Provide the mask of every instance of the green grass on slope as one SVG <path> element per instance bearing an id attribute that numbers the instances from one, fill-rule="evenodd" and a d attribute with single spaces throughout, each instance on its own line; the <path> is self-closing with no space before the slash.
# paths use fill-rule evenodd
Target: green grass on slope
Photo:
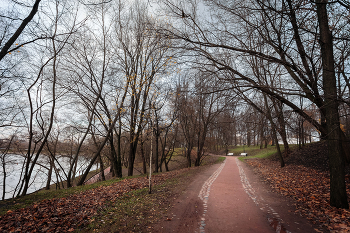
<path id="1" fill-rule="evenodd" d="M 265 149 L 261 151 L 261 153 L 256 154 L 256 155 L 244 157 L 239 157 L 239 160 L 243 161 L 248 159 L 257 158 L 267 158 L 277 153 L 277 150 L 275 148 L 271 148 L 269 149 Z"/>
<path id="2" fill-rule="evenodd" d="M 231 149 L 229 149 L 228 153 L 234 153 L 236 155 L 242 153 L 244 153 L 245 150 L 245 153 L 249 153 L 249 152 L 257 150 L 257 149 L 260 150 L 260 147 L 258 146 L 236 146 L 235 148 Z"/>
<path id="3" fill-rule="evenodd" d="M 239 157 L 240 160 L 243 161 L 247 159 L 256 158 L 267 158 L 272 156 L 276 154 L 277 152 L 276 146 L 270 146 L 270 145 L 266 148 L 260 149 L 260 147 L 259 146 L 255 146 L 245 147 L 245 150 L 248 155 L 247 157 Z M 236 148 L 230 150 L 231 153 L 231 151 L 236 155 L 240 155 L 238 154 L 243 153 L 243 146 L 240 146 Z M 296 145 L 289 145 L 290 149 L 292 150 L 298 146 Z M 283 153 L 284 149 L 284 147 L 283 145 L 279 145 L 282 153 Z"/>
<path id="4" fill-rule="evenodd" d="M 260 147 L 258 146 L 251 146 L 249 147 L 245 146 L 243 150 L 243 146 L 241 146 L 234 149 L 232 149 L 232 151 L 235 155 L 239 155 L 239 154 L 244 152 L 244 149 L 247 154 L 249 155 L 246 157 L 240 157 L 238 158 L 242 161 L 247 159 L 256 158 L 266 158 L 275 154 L 276 152 L 277 154 L 277 150 L 275 146 L 269 146 L 266 148 L 260 149 Z M 280 145 L 281 149 L 282 151 L 283 149 L 283 145 Z"/>
<path id="5" fill-rule="evenodd" d="M 221 163 L 222 162 L 227 158 L 223 157 L 219 157 L 216 162 L 217 163 Z"/>

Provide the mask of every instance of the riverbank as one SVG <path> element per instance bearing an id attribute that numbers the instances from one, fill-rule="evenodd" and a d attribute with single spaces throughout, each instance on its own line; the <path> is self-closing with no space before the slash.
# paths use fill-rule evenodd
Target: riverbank
<path id="1" fill-rule="evenodd" d="M 120 179 L 114 179 L 89 185 L 75 187 L 70 189 L 54 191 L 41 192 L 23 197 L 12 201 L 11 205 L 1 207 L 0 226 L 0 231 L 5 232 L 14 229 L 24 231 L 58 229 L 61 231 L 67 231 L 84 228 L 86 230 L 107 227 L 107 221 L 113 222 L 113 226 L 121 228 L 122 233 L 132 231 L 135 229 L 144 229 L 153 224 L 156 220 L 159 212 L 166 210 L 171 202 L 171 196 L 179 194 L 186 186 L 194 173 L 199 172 L 207 166 L 188 168 L 158 174 L 152 176 L 152 183 L 153 187 L 151 195 L 147 195 L 148 191 L 148 180 L 146 176 L 131 177 Z M 219 159 L 211 156 L 206 158 L 206 163 L 211 164 Z M 117 212 L 110 212 L 113 210 L 123 213 L 124 218 L 119 218 Z M 150 212 L 155 214 L 149 214 L 151 208 L 160 210 Z M 145 213 L 144 217 L 140 217 L 139 213 Z"/>
<path id="2" fill-rule="evenodd" d="M 25 160 L 25 156 L 18 154 L 7 154 L 5 160 L 6 164 L 5 165 L 6 176 L 5 185 L 5 199 L 9 199 L 13 197 L 14 193 L 17 194 L 19 182 L 23 179 L 23 172 Z M 49 160 L 45 156 L 41 156 L 36 163 L 33 170 L 31 177 L 30 185 L 27 191 L 28 194 L 36 192 L 46 187 L 49 168 L 50 164 Z M 71 159 L 66 157 L 61 156 L 57 156 L 57 161 L 55 163 L 56 167 L 53 171 L 51 179 L 51 188 L 55 189 L 57 184 L 59 184 L 60 188 L 67 187 L 64 180 L 65 178 L 71 163 Z M 82 168 L 86 167 L 90 160 L 86 160 L 83 156 L 78 158 L 77 165 L 76 173 L 78 176 L 82 174 Z M 2 194 L 3 190 L 4 176 L 5 172 L 0 172 L 0 193 Z M 93 165 L 91 169 L 93 171 L 97 169 L 97 165 Z M 3 163 L 1 168 L 4 169 Z M 61 184 L 63 180 L 63 187 Z M 58 161 L 60 165 L 57 164 Z M 93 172 L 89 174 L 94 174 Z"/>

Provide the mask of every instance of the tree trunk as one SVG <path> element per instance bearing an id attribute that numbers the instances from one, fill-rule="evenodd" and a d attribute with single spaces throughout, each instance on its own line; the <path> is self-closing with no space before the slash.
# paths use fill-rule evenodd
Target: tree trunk
<path id="1" fill-rule="evenodd" d="M 270 122 L 271 126 L 272 133 L 273 137 L 272 142 L 274 142 L 275 140 L 277 152 L 280 159 L 281 168 L 282 167 L 286 166 L 285 165 L 283 157 L 281 153 L 281 151 L 279 145 L 276 131 L 276 127 L 273 121 L 271 114 L 271 112 L 268 105 L 266 94 L 262 94 L 264 95 L 264 99 L 267 113 L 267 116 Z"/>
<path id="2" fill-rule="evenodd" d="M 327 4 L 328 0 L 316 0 L 318 21 L 320 29 L 320 39 L 323 74 L 323 87 L 325 99 L 324 107 L 326 114 L 325 116 L 326 120 L 326 125 L 328 152 L 330 168 L 330 204 L 335 207 L 348 209 L 349 207 L 346 190 L 345 175 L 345 163 L 344 158 L 345 158 L 342 146 L 339 114 L 338 110 L 337 91 L 334 64 L 333 46 L 332 35 L 328 25 Z"/>
<path id="3" fill-rule="evenodd" d="M 166 171 L 168 172 L 169 170 L 168 164 L 170 160 L 167 162 L 165 159 L 165 163 L 164 161 Z"/>
<path id="4" fill-rule="evenodd" d="M 144 144 L 143 135 L 141 131 L 141 146 L 140 144 L 141 153 L 143 168 L 143 174 L 147 174 L 146 161 L 146 159 L 144 151 Z"/>
<path id="5" fill-rule="evenodd" d="M 129 155 L 128 158 L 128 176 L 133 176 L 134 162 L 135 158 L 134 143 L 132 142 L 132 138 L 134 137 L 130 137 Z"/>
<path id="6" fill-rule="evenodd" d="M 298 124 L 298 146 L 300 151 L 301 147 L 301 142 L 302 138 L 301 133 L 302 135 L 301 130 L 301 119 L 299 119 Z"/>
<path id="7" fill-rule="evenodd" d="M 48 176 L 46 185 L 45 190 L 49 190 L 50 189 L 50 185 L 51 181 L 53 168 L 54 164 L 53 165 L 54 161 L 51 157 L 49 157 L 50 167 L 48 171 Z"/>
<path id="8" fill-rule="evenodd" d="M 39 147 L 34 159 L 31 161 L 30 151 L 30 147 L 29 145 L 28 152 L 28 158 L 26 166 L 26 168 L 24 176 L 24 183 L 23 190 L 21 196 L 25 196 L 27 193 L 29 186 L 30 179 L 34 168 L 42 150 L 46 144 L 48 138 L 52 129 L 55 112 L 56 100 L 56 89 L 57 71 L 56 73 L 57 56 L 58 54 L 56 50 L 55 41 L 54 37 L 52 37 L 52 41 L 54 53 L 53 58 L 53 63 L 52 68 L 53 66 L 52 74 L 53 72 L 52 91 L 52 101 L 51 112 L 49 120 L 49 125 L 41 144 Z M 32 105 L 30 97 L 30 87 L 27 91 L 30 100 L 31 114 L 31 120 L 30 124 L 32 124 L 32 120 L 33 120 L 32 115 L 34 114 L 32 110 Z M 33 132 L 32 127 L 32 125 L 30 127 L 30 139 L 32 139 Z M 55 25 L 55 30 L 58 30 L 57 29 L 57 25 Z M 31 166 L 30 166 L 29 162 L 32 162 Z M 40 71 L 39 75 L 42 72 Z"/>
<path id="9" fill-rule="evenodd" d="M 279 129 L 278 131 L 282 139 L 284 146 L 284 155 L 286 158 L 290 154 L 290 150 L 289 145 L 287 139 L 285 121 L 283 111 L 283 103 L 279 102 L 277 102 L 274 98 L 273 102 L 274 102 L 275 111 L 276 111 L 278 115 L 277 117 L 279 125 Z"/>
<path id="10" fill-rule="evenodd" d="M 103 181 L 107 180 L 105 178 L 104 170 L 104 166 L 101 154 L 100 153 L 99 158 L 101 175 L 102 181 Z"/>
<path id="11" fill-rule="evenodd" d="M 118 158 L 114 145 L 114 135 L 113 131 L 112 131 L 109 138 L 110 150 L 110 156 L 112 159 L 113 167 L 112 165 L 113 170 L 113 174 L 114 176 L 118 176 Z M 108 127 L 112 127 L 111 125 Z"/>
<path id="12" fill-rule="evenodd" d="M 5 156 L 4 154 L 1 158 L 2 160 L 3 176 L 3 185 L 2 200 L 6 199 L 5 198 L 6 188 L 6 176 L 7 178 L 5 163 Z"/>
<path id="13" fill-rule="evenodd" d="M 40 4 L 41 0 L 36 0 L 28 16 L 24 19 L 15 32 L 8 40 L 3 47 L 0 52 L 0 61 L 2 60 L 5 55 L 6 55 L 13 44 L 15 43 L 19 36 L 20 36 L 27 25 L 33 18 L 37 12 L 39 7 L 39 2 Z"/>
<path id="14" fill-rule="evenodd" d="M 237 134 L 236 127 L 236 123 L 234 123 L 234 146 L 237 146 Z"/>
<path id="15" fill-rule="evenodd" d="M 159 169 L 159 149 L 158 151 L 159 147 L 159 135 L 158 131 L 159 133 L 158 123 L 155 124 L 157 124 L 156 128 L 155 139 L 155 173 L 158 173 Z"/>
<path id="16" fill-rule="evenodd" d="M 146 158 L 145 156 L 143 147 L 141 147 L 141 153 L 143 165 L 143 174 L 147 174 Z"/>
<path id="17" fill-rule="evenodd" d="M 264 126 L 263 121 L 264 123 L 263 118 L 263 117 L 261 114 L 261 119 L 262 117 L 260 124 L 260 149 L 264 148 L 263 147 L 264 135 Z"/>
<path id="18" fill-rule="evenodd" d="M 54 167 L 54 171 L 56 176 L 56 190 L 59 189 L 60 189 L 60 182 L 62 183 L 63 186 L 63 184 L 62 180 L 61 178 L 61 182 L 60 180 L 61 176 L 60 178 L 58 171 L 56 167 Z"/>
<path id="19" fill-rule="evenodd" d="M 191 156 L 192 146 L 188 146 L 186 149 L 186 153 L 187 163 L 187 167 L 191 167 Z"/>
<path id="20" fill-rule="evenodd" d="M 119 130 L 117 134 L 116 132 L 117 142 L 117 170 L 116 168 L 117 173 L 117 177 L 121 178 L 123 176 L 122 171 L 122 164 L 121 147 L 121 124 L 121 117 L 119 114 Z"/>

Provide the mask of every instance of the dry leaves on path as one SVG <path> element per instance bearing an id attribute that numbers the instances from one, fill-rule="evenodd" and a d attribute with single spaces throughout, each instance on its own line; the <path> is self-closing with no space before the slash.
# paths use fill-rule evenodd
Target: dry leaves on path
<path id="1" fill-rule="evenodd" d="M 348 210 L 331 207 L 329 203 L 330 191 L 330 186 L 329 173 L 300 165 L 290 164 L 283 168 L 279 168 L 279 162 L 266 159 L 253 159 L 247 160 L 247 164 L 254 167 L 269 184 L 273 188 L 282 195 L 288 196 L 296 200 L 296 212 L 305 217 L 315 224 L 327 229 L 332 232 L 350 232 L 350 211 Z M 347 192 L 349 196 L 348 198 L 350 201 L 350 177 L 347 175 Z"/>

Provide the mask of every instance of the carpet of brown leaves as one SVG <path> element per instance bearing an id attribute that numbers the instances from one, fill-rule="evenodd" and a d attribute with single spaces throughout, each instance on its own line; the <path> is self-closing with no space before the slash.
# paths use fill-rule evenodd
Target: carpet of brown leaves
<path id="1" fill-rule="evenodd" d="M 263 179 L 267 181 L 274 190 L 283 195 L 293 198 L 296 202 L 296 212 L 307 218 L 313 223 L 318 225 L 322 228 L 334 232 L 350 232 L 350 210 L 338 209 L 329 205 L 330 189 L 329 172 L 324 169 L 327 168 L 326 159 L 319 159 L 325 154 L 310 154 L 310 151 L 316 152 L 320 150 L 324 152 L 326 148 L 321 144 L 316 144 L 302 150 L 288 158 L 286 167 L 280 169 L 278 161 L 269 159 L 255 159 L 247 160 L 247 164 L 254 167 L 257 172 L 261 175 Z M 346 177 L 347 185 L 347 192 L 350 201 L 350 178 L 348 173 Z M 326 164 L 320 165 L 319 160 Z"/>
<path id="2" fill-rule="evenodd" d="M 0 216 L 0 232 L 71 232 L 89 223 L 91 218 L 109 202 L 114 201 L 119 197 L 132 190 L 140 189 L 148 186 L 148 179 L 145 177 L 137 177 L 139 178 L 126 179 L 108 186 L 103 186 L 76 194 L 65 198 L 59 198 L 48 200 L 44 200 L 29 207 L 21 209 L 8 211 L 5 215 Z M 187 171 L 187 169 L 173 171 L 152 176 L 152 185 L 158 185 L 163 183 L 167 180 Z"/>

